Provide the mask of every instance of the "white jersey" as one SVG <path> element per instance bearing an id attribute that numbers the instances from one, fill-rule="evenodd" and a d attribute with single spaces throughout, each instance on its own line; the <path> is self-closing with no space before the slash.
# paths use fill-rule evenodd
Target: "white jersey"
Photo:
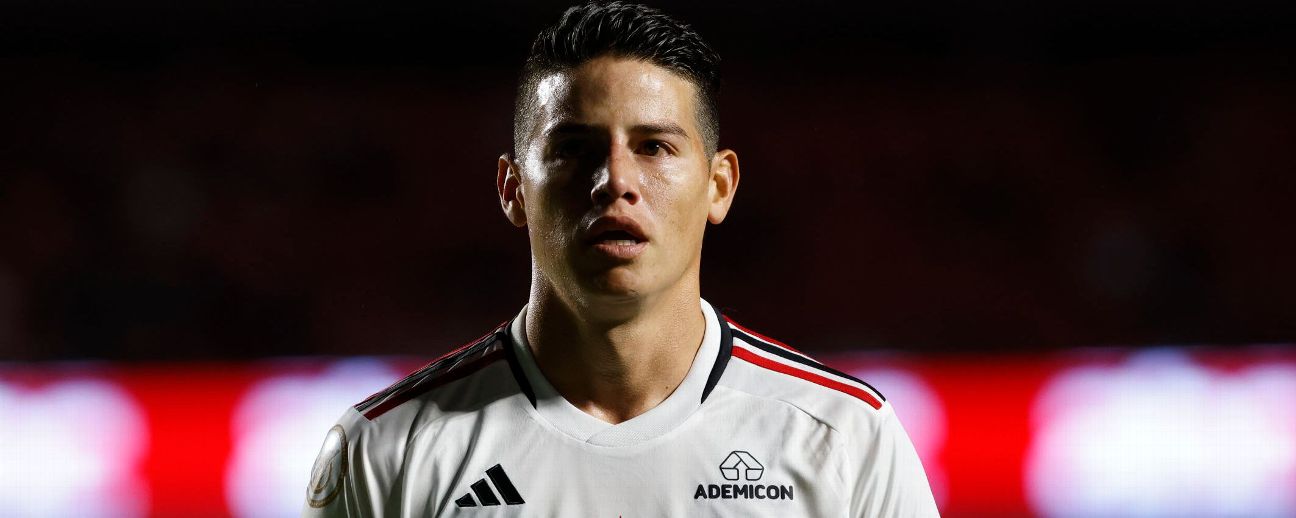
<path id="1" fill-rule="evenodd" d="M 638 417 L 613 425 L 585 413 L 561 397 L 539 371 L 524 336 L 526 310 L 485 337 L 452 352 L 347 411 L 329 433 L 313 470 L 303 516 L 518 517 L 913 517 L 938 516 L 921 462 L 888 402 L 868 384 L 823 365 L 785 345 L 739 326 L 702 300 L 707 330 L 686 378 L 666 400 Z"/>

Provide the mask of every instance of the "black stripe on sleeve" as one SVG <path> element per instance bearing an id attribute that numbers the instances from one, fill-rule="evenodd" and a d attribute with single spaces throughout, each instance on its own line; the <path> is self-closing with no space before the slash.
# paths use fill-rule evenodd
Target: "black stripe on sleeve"
<path id="1" fill-rule="evenodd" d="M 770 344 L 738 329 L 732 329 L 734 333 L 745 342 L 764 351 L 808 367 L 862 384 L 879 397 L 882 401 L 886 401 L 885 397 L 875 388 L 862 380 L 816 361 L 811 360 L 782 348 Z"/>
<path id="2" fill-rule="evenodd" d="M 419 369 L 392 385 L 372 395 L 354 406 L 357 411 L 363 414 L 390 398 L 413 389 L 415 387 L 437 377 L 458 365 L 466 359 L 472 357 L 491 345 L 498 333 L 492 333 L 465 347 L 446 355 Z"/>

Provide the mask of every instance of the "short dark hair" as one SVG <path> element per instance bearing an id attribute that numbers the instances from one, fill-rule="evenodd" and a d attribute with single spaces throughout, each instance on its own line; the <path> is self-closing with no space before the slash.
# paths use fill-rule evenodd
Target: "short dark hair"
<path id="1" fill-rule="evenodd" d="M 719 91 L 719 55 L 689 26 L 656 9 L 642 5 L 613 1 L 609 2 L 590 2 L 568 8 L 557 23 L 542 30 L 535 39 L 520 75 L 514 115 L 514 154 L 519 157 L 534 125 L 535 91 L 542 78 L 552 73 L 569 70 L 598 57 L 611 56 L 643 60 L 671 71 L 690 81 L 696 87 L 699 124 L 705 149 L 710 156 L 718 147 L 719 129 L 717 99 Z"/>

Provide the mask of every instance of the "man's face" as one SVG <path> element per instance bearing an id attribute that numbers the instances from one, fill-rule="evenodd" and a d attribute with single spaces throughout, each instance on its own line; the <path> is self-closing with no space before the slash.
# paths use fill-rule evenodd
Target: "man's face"
<path id="1" fill-rule="evenodd" d="M 536 268 L 561 294 L 590 301 L 629 301 L 657 294 L 697 275 L 704 230 L 709 218 L 717 224 L 724 216 L 737 179 L 737 161 L 720 158 L 730 151 L 707 156 L 698 122 L 694 84 L 668 70 L 643 61 L 602 56 L 573 69 L 544 77 L 537 85 L 535 122 L 524 156 L 518 157 L 517 197 L 524 212 Z M 732 178 L 717 178 L 716 170 L 726 173 L 732 168 Z"/>

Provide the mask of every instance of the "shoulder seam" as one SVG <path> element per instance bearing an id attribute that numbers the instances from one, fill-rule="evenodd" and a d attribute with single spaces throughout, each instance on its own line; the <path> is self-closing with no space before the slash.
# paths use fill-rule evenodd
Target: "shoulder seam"
<path id="1" fill-rule="evenodd" d="M 748 396 L 764 400 L 776 402 L 787 406 L 830 429 L 833 432 L 844 437 L 847 435 L 842 429 L 799 405 L 786 399 L 759 394 L 727 384 L 721 384 L 724 388 L 747 395 Z"/>
<path id="2" fill-rule="evenodd" d="M 502 324 L 490 333 L 436 359 L 397 382 L 365 399 L 353 407 L 366 419 L 371 420 L 381 415 L 390 409 L 433 389 L 466 377 L 481 370 L 485 367 L 504 357 L 503 348 L 498 346 L 502 341 L 500 335 Z"/>
<path id="3" fill-rule="evenodd" d="M 781 342 L 747 330 L 731 321 L 729 321 L 739 328 L 734 331 L 745 342 L 771 353 L 804 365 L 862 385 L 881 400 L 886 401 L 885 396 L 873 386 L 856 377 L 833 368 Z"/>
<path id="4" fill-rule="evenodd" d="M 746 327 L 726 316 L 725 319 L 730 325 L 730 327 L 740 334 L 755 338 L 769 344 L 774 345 L 811 360 L 813 359 L 796 349 L 780 341 L 757 332 Z"/>
<path id="5" fill-rule="evenodd" d="M 881 393 L 865 382 L 800 354 L 793 354 L 777 347 L 757 340 L 739 330 L 735 330 L 737 340 L 733 347 L 733 356 L 759 367 L 803 380 L 853 397 L 864 402 L 876 410 L 880 410 L 886 400 Z"/>

